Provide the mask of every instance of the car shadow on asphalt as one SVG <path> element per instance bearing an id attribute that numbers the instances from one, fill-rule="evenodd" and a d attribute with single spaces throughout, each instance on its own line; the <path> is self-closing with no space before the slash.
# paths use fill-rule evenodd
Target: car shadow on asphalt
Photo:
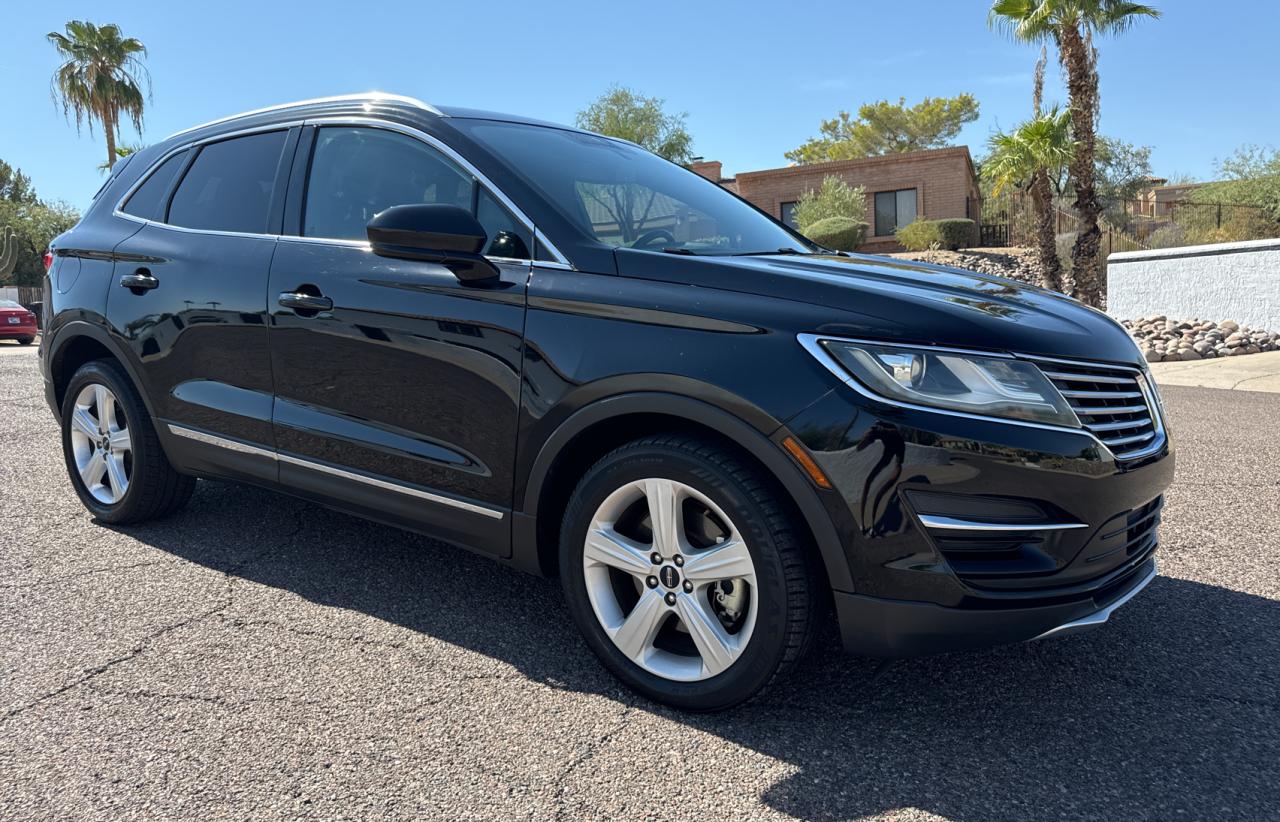
<path id="1" fill-rule="evenodd" d="M 780 687 L 746 706 L 718 715 L 688 715 L 658 706 L 625 690 L 595 662 L 573 627 L 556 582 L 525 575 L 435 541 L 260 490 L 202 481 L 190 506 L 165 522 L 121 530 L 159 550 L 254 583 L 284 589 L 319 605 L 356 611 L 508 663 L 532 680 L 557 688 L 600 695 L 787 762 L 790 774 L 771 785 L 739 786 L 779 812 L 806 819 L 839 819 L 914 807 L 952 819 L 1093 817 L 1274 818 L 1280 806 L 1280 611 L 1275 601 L 1207 584 L 1161 577 L 1098 632 L 1059 640 L 898 662 L 883 670 L 873 661 L 842 656 L 831 637 Z M 268 534 L 251 523 L 277 522 Z"/>

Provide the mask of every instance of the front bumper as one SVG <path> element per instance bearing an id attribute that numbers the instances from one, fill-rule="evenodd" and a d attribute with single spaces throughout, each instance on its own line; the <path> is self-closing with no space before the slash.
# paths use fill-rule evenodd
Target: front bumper
<path id="1" fill-rule="evenodd" d="M 835 604 L 846 651 L 857 655 L 884 658 L 912 657 L 1070 635 L 1099 627 L 1108 621 L 1112 613 L 1142 591 L 1156 577 L 1156 561 L 1151 557 L 1116 585 L 1093 596 L 1055 604 L 1020 608 L 974 609 L 944 607 L 931 603 L 890 600 L 842 592 L 835 592 Z"/>
<path id="2" fill-rule="evenodd" d="M 833 592 L 845 646 L 850 652 L 879 657 L 904 657 L 1016 642 L 1094 628 L 1153 579 L 1162 495 L 1172 479 L 1175 459 L 1166 439 L 1158 452 L 1122 462 L 1086 434 L 1048 430 L 865 404 L 838 389 L 787 422 L 786 429 L 803 443 L 834 487 L 822 496 L 842 541 L 852 587 Z"/>

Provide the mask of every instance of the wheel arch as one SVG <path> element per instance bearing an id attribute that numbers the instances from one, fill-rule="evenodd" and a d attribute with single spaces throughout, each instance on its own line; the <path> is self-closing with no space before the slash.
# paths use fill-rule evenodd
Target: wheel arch
<path id="1" fill-rule="evenodd" d="M 581 408 L 561 423 L 542 445 L 528 475 L 523 499 L 514 515 L 513 563 L 528 570 L 547 575 L 555 575 L 561 517 L 570 494 L 587 469 L 607 452 L 628 441 L 658 432 L 683 432 L 697 434 L 737 452 L 779 484 L 788 503 L 816 547 L 828 582 L 837 590 L 852 590 L 852 576 L 835 526 L 811 482 L 771 438 L 786 433 L 780 422 L 772 431 L 763 431 L 729 412 L 708 403 L 688 397 L 654 391 L 610 396 Z"/>
<path id="2" fill-rule="evenodd" d="M 122 367 L 140 395 L 149 415 L 155 416 L 150 398 L 138 371 L 125 349 L 101 326 L 77 319 L 62 326 L 55 332 L 46 352 L 48 374 L 52 387 L 56 407 L 55 411 L 60 415 L 66 388 L 75 372 L 87 362 L 103 359 L 113 360 Z"/>

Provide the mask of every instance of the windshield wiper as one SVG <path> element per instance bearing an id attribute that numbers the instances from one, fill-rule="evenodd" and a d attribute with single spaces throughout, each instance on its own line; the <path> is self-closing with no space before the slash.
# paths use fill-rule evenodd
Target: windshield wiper
<path id="1" fill-rule="evenodd" d="M 692 256 L 699 256 L 698 252 L 687 248 L 673 247 L 666 247 L 661 249 L 663 253 L 672 254 Z"/>
<path id="2" fill-rule="evenodd" d="M 758 251 L 738 252 L 731 256 L 753 256 L 776 255 L 795 255 L 806 256 L 812 253 L 789 247 L 777 248 L 779 249 Z"/>

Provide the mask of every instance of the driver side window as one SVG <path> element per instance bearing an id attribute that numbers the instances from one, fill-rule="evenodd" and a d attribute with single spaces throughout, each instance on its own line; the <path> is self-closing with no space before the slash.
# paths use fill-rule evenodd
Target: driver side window
<path id="1" fill-rule="evenodd" d="M 303 208 L 302 236 L 355 240 L 365 240 L 367 223 L 376 214 L 393 206 L 412 204 L 445 204 L 460 207 L 476 215 L 489 237 L 486 255 L 527 259 L 532 242 L 531 233 L 488 194 L 471 175 L 433 147 L 409 135 L 379 128 L 330 126 L 320 128 L 315 139 Z"/>

